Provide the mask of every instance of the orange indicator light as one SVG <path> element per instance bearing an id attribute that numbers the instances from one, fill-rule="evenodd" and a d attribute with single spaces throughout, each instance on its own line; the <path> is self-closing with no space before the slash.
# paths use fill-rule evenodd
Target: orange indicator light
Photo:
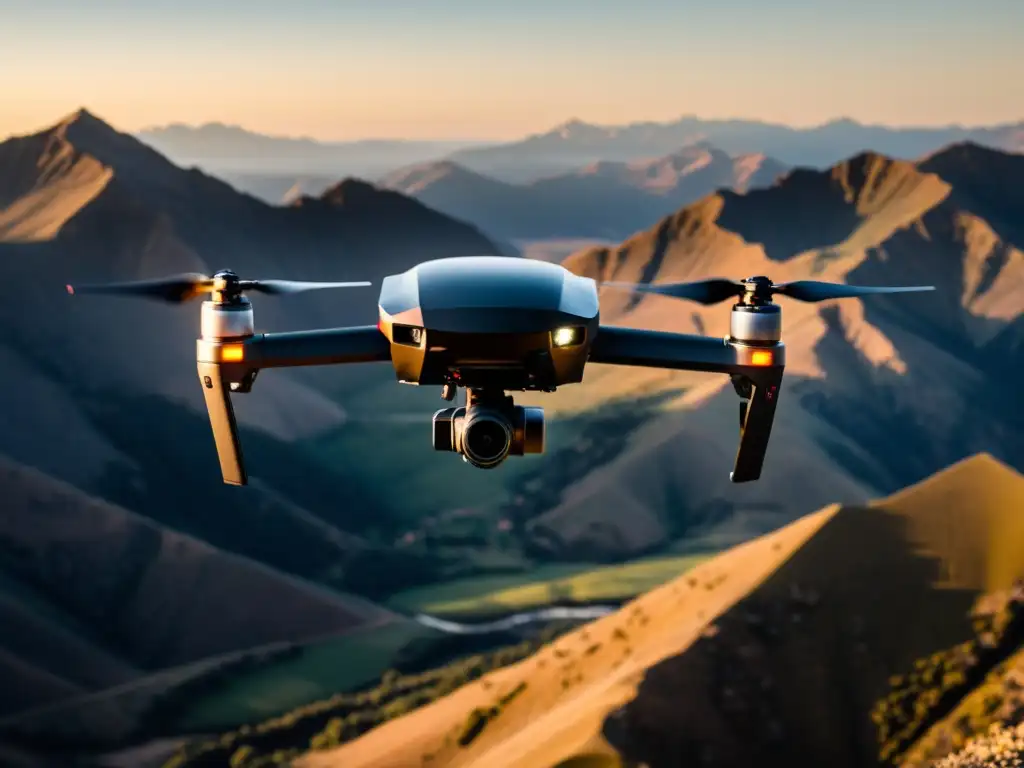
<path id="1" fill-rule="evenodd" d="M 756 350 L 751 353 L 750 364 L 754 366 L 771 366 L 773 363 L 773 353 L 769 350 Z"/>
<path id="2" fill-rule="evenodd" d="M 241 362 L 244 358 L 244 347 L 240 344 L 231 344 L 229 345 L 224 345 L 221 349 L 221 362 Z"/>

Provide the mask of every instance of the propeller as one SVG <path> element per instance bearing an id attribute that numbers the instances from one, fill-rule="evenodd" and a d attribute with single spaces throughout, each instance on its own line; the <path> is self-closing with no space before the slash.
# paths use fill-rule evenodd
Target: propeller
<path id="1" fill-rule="evenodd" d="M 269 295 L 285 295 L 320 289 L 370 286 L 371 282 L 311 282 L 280 280 L 242 280 L 233 272 L 223 269 L 211 277 L 198 273 L 187 273 L 151 280 L 77 286 L 66 285 L 68 294 L 107 294 L 135 296 L 160 300 L 172 303 L 182 303 L 210 293 L 219 293 L 227 300 L 239 297 L 243 291 L 254 291 Z"/>
<path id="2" fill-rule="evenodd" d="M 848 298 L 877 294 L 890 294 L 929 291 L 934 290 L 934 286 L 859 286 L 806 280 L 775 284 L 762 275 L 740 281 L 716 278 L 684 283 L 642 284 L 606 282 L 601 285 L 689 300 L 708 305 L 719 303 L 734 297 L 743 297 L 745 302 L 754 303 L 770 301 L 773 294 L 783 295 L 802 302 L 819 302 L 833 299 Z"/>

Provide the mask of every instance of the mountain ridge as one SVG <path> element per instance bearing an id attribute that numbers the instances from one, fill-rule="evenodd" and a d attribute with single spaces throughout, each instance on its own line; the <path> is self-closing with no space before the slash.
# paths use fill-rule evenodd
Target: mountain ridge
<path id="1" fill-rule="evenodd" d="M 848 119 L 838 119 L 805 128 L 748 119 L 703 119 L 690 115 L 673 121 L 601 126 L 576 120 L 513 142 L 464 149 L 452 153 L 451 158 L 474 170 L 515 181 L 563 171 L 599 160 L 627 160 L 664 154 L 679 146 L 696 141 L 708 141 L 731 153 L 762 152 L 790 166 L 826 167 L 864 147 L 873 147 L 878 151 L 907 159 L 915 159 L 939 147 L 959 140 L 974 139 L 1001 149 L 1018 151 L 1024 149 L 1024 121 L 988 126 L 895 127 L 864 124 Z"/>
<path id="2" fill-rule="evenodd" d="M 477 222 L 487 232 L 513 239 L 596 237 L 606 238 L 625 237 L 657 219 L 719 188 L 747 189 L 772 183 L 787 168 L 768 156 L 750 154 L 733 157 L 706 143 L 698 143 L 650 160 L 624 162 L 599 161 L 562 174 L 546 176 L 525 183 L 511 184 L 476 172 L 450 159 L 397 170 L 379 182 L 458 218 Z"/>

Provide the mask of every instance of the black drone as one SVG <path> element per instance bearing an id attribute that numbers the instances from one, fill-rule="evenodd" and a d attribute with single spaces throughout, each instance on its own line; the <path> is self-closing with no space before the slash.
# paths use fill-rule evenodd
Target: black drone
<path id="1" fill-rule="evenodd" d="M 587 362 L 727 373 L 740 397 L 741 438 L 730 479 L 735 483 L 757 480 L 761 473 L 785 367 L 780 307 L 771 301 L 775 293 L 808 303 L 875 294 L 933 290 L 933 287 L 865 287 L 809 281 L 775 284 L 762 275 L 741 281 L 718 279 L 672 284 L 604 283 L 609 286 L 691 300 L 708 305 L 734 299 L 729 336 L 721 338 L 600 325 L 598 283 L 555 264 L 515 257 L 478 256 L 435 259 L 384 279 L 379 293 L 377 325 L 256 334 L 248 290 L 276 296 L 321 288 L 369 286 L 369 282 L 325 283 L 243 280 L 229 270 L 211 276 L 187 274 L 165 279 L 72 288 L 68 292 L 129 294 L 178 303 L 211 294 L 203 304 L 196 360 L 225 484 L 248 484 L 230 394 L 249 393 L 260 369 L 390 361 L 400 383 L 442 386 L 442 399 L 453 402 L 460 386 L 466 389 L 465 405 L 438 410 L 433 417 L 433 449 L 455 452 L 476 468 L 495 468 L 509 456 L 544 453 L 545 425 L 543 409 L 516 405 L 506 391 L 554 391 L 557 387 L 581 382 Z"/>

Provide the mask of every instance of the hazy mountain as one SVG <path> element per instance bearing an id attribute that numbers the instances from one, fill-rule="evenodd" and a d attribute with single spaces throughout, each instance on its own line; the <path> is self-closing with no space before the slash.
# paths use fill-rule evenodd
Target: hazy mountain
<path id="1" fill-rule="evenodd" d="M 626 162 L 601 161 L 568 173 L 519 184 L 506 183 L 475 172 L 448 160 L 402 169 L 383 178 L 381 185 L 403 192 L 440 211 L 478 225 L 485 231 L 504 238 L 522 239 L 579 237 L 620 238 L 630 235 L 676 209 L 721 188 L 744 191 L 752 187 L 768 185 L 787 169 L 775 160 L 757 155 L 731 156 L 703 142 L 653 160 Z"/>
<path id="2" fill-rule="evenodd" d="M 326 142 L 304 137 L 270 136 L 247 130 L 239 126 L 219 123 L 209 123 L 198 126 L 175 124 L 145 129 L 136 134 L 137 138 L 161 152 L 178 165 L 186 166 L 197 165 L 216 174 L 253 175 L 269 176 L 297 174 L 340 177 L 347 176 L 374 178 L 400 166 L 429 160 L 459 149 L 479 145 L 480 141 L 427 141 L 370 139 L 351 141 Z"/>
<path id="3" fill-rule="evenodd" d="M 1024 496 L 1024 477 L 986 455 L 978 455 L 895 495 L 861 506 L 830 505 L 766 536 L 726 552 L 624 606 L 621 610 L 560 638 L 530 658 L 487 675 L 452 694 L 333 750 L 310 753 L 296 765 L 311 768 L 413 765 L 430 755 L 429 764 L 440 766 L 479 764 L 504 768 L 543 766 L 645 766 L 664 768 L 700 763 L 727 766 L 815 764 L 851 768 L 909 765 L 903 757 L 939 744 L 944 728 L 949 752 L 953 736 L 985 732 L 990 722 L 1013 721 L 1023 702 L 1014 681 L 1024 643 L 1024 523 L 1017 501 Z M 996 694 L 996 706 L 956 712 L 959 704 Z"/>
<path id="4" fill-rule="evenodd" d="M 972 141 L 1008 151 L 1024 150 L 1024 122 L 986 127 L 894 127 L 865 125 L 849 119 L 837 119 L 813 128 L 800 128 L 751 120 L 705 120 L 691 115 L 666 123 L 645 122 L 613 126 L 597 126 L 573 119 L 547 132 L 532 135 L 520 141 L 458 150 L 449 159 L 474 171 L 509 181 L 527 181 L 564 172 L 598 161 L 629 161 L 657 157 L 676 151 L 678 147 L 704 140 L 729 153 L 761 153 L 791 166 L 824 167 L 839 161 L 845 157 L 868 149 L 902 159 L 914 159 L 954 142 Z"/>

